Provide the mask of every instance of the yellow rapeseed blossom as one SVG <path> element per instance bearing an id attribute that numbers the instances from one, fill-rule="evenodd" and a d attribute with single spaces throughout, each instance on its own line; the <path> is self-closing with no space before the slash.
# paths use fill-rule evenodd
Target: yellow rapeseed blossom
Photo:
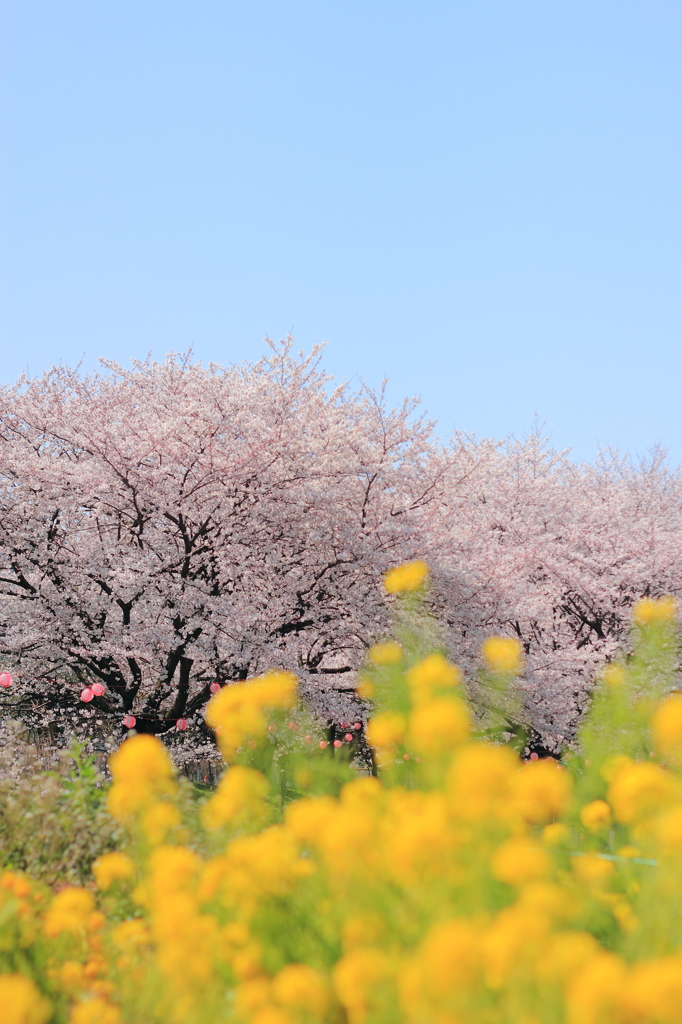
<path id="1" fill-rule="evenodd" d="M 380 750 L 393 747 L 403 742 L 406 732 L 407 724 L 404 716 L 394 712 L 386 711 L 373 716 L 368 723 L 367 736 L 370 743 L 373 747 Z"/>
<path id="2" fill-rule="evenodd" d="M 424 585 L 429 573 L 429 569 L 426 563 L 420 560 L 415 560 L 401 565 L 387 572 L 384 578 L 384 586 L 387 593 L 391 594 L 417 591 Z"/>
<path id="3" fill-rule="evenodd" d="M 512 675 L 517 675 L 523 670 L 522 644 L 515 638 L 506 638 L 495 636 L 484 640 L 482 647 L 482 654 L 487 666 L 494 672 Z"/>
<path id="4" fill-rule="evenodd" d="M 609 804 L 603 800 L 599 799 L 592 801 L 581 809 L 580 816 L 583 825 L 591 832 L 595 833 L 609 825 L 611 820 L 611 810 Z"/>
<path id="5" fill-rule="evenodd" d="M 150 940 L 149 930 L 146 922 L 140 919 L 133 918 L 125 921 L 117 925 L 112 932 L 112 940 L 115 947 L 122 951 L 136 950 L 148 944 Z"/>
<path id="6" fill-rule="evenodd" d="M 547 853 L 540 845 L 525 837 L 518 837 L 509 839 L 496 850 L 491 862 L 491 867 L 494 877 L 512 886 L 520 886 L 534 879 L 541 878 L 548 874 L 551 868 L 551 861 Z"/>
<path id="7" fill-rule="evenodd" d="M 47 910 L 44 926 L 44 932 L 49 937 L 55 937 L 62 933 L 80 934 L 86 929 L 90 918 L 95 909 L 95 902 L 92 893 L 82 888 L 69 887 L 56 894 Z"/>
<path id="8" fill-rule="evenodd" d="M 248 741 L 258 741 L 266 735 L 268 724 L 267 714 L 273 710 L 287 710 L 296 704 L 297 678 L 289 672 L 273 671 L 252 680 L 223 687 L 209 702 L 205 717 L 208 724 L 215 730 L 222 754 L 229 763 L 233 761 L 239 749 Z"/>
<path id="9" fill-rule="evenodd" d="M 406 678 L 409 685 L 411 698 L 414 706 L 429 700 L 459 685 L 462 678 L 460 670 L 452 664 L 440 653 L 435 653 L 428 656 L 407 671 Z"/>
<path id="10" fill-rule="evenodd" d="M 376 704 L 367 733 L 378 755 L 370 760 L 353 716 L 338 724 L 351 735 L 340 756 L 330 757 L 300 728 L 304 714 L 285 717 L 297 701 L 295 677 L 279 671 L 223 688 L 207 711 L 230 766 L 209 798 L 189 807 L 162 742 L 144 735 L 125 742 L 113 758 L 109 806 L 128 831 L 125 850 L 103 854 L 91 865 L 97 888 L 50 889 L 19 871 L 0 871 L 0 958 L 30 976 L 0 974 L 0 1024 L 85 1024 L 319 1024 L 342 1020 L 354 1024 L 681 1024 L 682 954 L 676 944 L 682 850 L 682 695 L 664 699 L 646 732 L 650 693 L 670 691 L 676 673 L 672 629 L 634 629 L 632 653 L 604 669 L 600 686 L 565 767 L 550 758 L 525 764 L 485 714 L 471 713 L 459 670 L 440 653 L 424 655 L 413 618 L 399 605 L 404 648 L 389 642 L 370 649 L 366 677 L 375 687 Z M 523 666 L 517 641 L 491 637 L 484 657 L 502 685 Z M 652 602 L 638 622 L 670 622 L 670 603 Z M 617 686 L 633 681 L 632 701 Z M 295 798 L 303 778 L 311 796 Z"/>
<path id="11" fill-rule="evenodd" d="M 608 798 L 617 821 L 628 824 L 654 812 L 670 801 L 678 788 L 675 779 L 656 764 L 642 762 L 626 762 L 616 772 L 608 789 Z"/>
<path id="12" fill-rule="evenodd" d="M 599 952 L 598 942 L 591 934 L 581 931 L 561 931 L 548 936 L 538 961 L 537 970 L 539 978 L 544 981 L 558 981 L 564 984 L 577 974 L 579 970 Z"/>
<path id="13" fill-rule="evenodd" d="M 158 739 L 150 735 L 142 734 L 127 739 L 111 757 L 110 762 L 113 784 L 109 790 L 107 802 L 111 814 L 120 821 L 126 822 L 146 805 L 162 796 L 173 796 L 177 790 L 173 778 L 173 767 L 166 749 Z"/>
<path id="14" fill-rule="evenodd" d="M 652 731 L 655 745 L 657 750 L 665 756 L 674 756 L 677 760 L 682 754 L 682 694 L 676 693 L 666 698 L 657 709 L 652 718 Z"/>
<path id="15" fill-rule="evenodd" d="M 626 965 L 619 957 L 609 952 L 599 951 L 583 965 L 569 981 L 566 997 L 567 1007 L 567 1024 L 602 1024 L 613 1019 L 626 985 Z"/>
<path id="16" fill-rule="evenodd" d="M 317 1020 L 322 1020 L 328 1011 L 330 1000 L 330 987 L 326 978 L 318 971 L 303 963 L 292 963 L 284 967 L 272 980 L 272 995 L 276 1003 L 286 1009 L 302 1012 Z"/>
<path id="17" fill-rule="evenodd" d="M 117 851 L 101 855 L 92 865 L 93 874 L 98 888 L 102 890 L 108 890 L 115 882 L 132 880 L 135 876 L 136 870 L 134 861 L 124 853 Z"/>
<path id="18" fill-rule="evenodd" d="M 380 1006 L 385 998 L 385 989 L 392 980 L 395 972 L 394 967 L 386 953 L 381 949 L 365 947 L 354 949 L 346 953 L 336 964 L 333 970 L 333 981 L 337 996 L 346 1011 L 349 1024 L 363 1024 L 371 1012 Z"/>
<path id="19" fill-rule="evenodd" d="M 398 984 L 400 1008 L 406 1019 L 417 1024 L 425 1020 L 438 1019 L 446 1020 L 443 1010 L 457 1010 L 463 997 L 469 995 L 479 979 L 481 970 L 480 931 L 473 922 L 460 919 L 435 924 L 421 944 L 416 954 L 402 966 L 398 976 Z"/>
<path id="20" fill-rule="evenodd" d="M 289 804 L 285 812 L 285 821 L 289 829 L 298 840 L 306 845 L 317 844 L 324 833 L 332 824 L 338 812 L 338 805 L 336 801 L 327 796 L 312 798 L 304 798 Z"/>
<path id="21" fill-rule="evenodd" d="M 550 845 L 557 845 L 566 842 L 570 836 L 570 832 L 566 825 L 562 822 L 554 822 L 544 827 L 542 834 L 543 841 Z"/>
<path id="22" fill-rule="evenodd" d="M 182 819 L 179 810 L 172 804 L 166 801 L 156 801 L 144 810 L 141 821 L 142 831 L 151 845 L 157 845 L 166 841 L 169 832 L 180 824 Z"/>
<path id="23" fill-rule="evenodd" d="M 382 643 L 378 643 L 371 647 L 369 651 L 369 658 L 372 663 L 377 666 L 394 665 L 400 663 L 404 656 L 404 650 L 399 644 L 393 641 Z"/>
<path id="24" fill-rule="evenodd" d="M 675 618 L 677 611 L 677 601 L 672 595 L 667 595 L 657 599 L 644 598 L 635 603 L 633 610 L 633 620 L 639 625 L 662 624 L 669 623 Z"/>
<path id="25" fill-rule="evenodd" d="M 409 719 L 409 741 L 414 750 L 423 755 L 433 754 L 437 755 L 450 751 L 467 740 L 471 722 L 471 716 L 466 706 L 461 701 L 444 698 L 440 698 L 418 705 L 412 712 Z"/>
<path id="26" fill-rule="evenodd" d="M 597 886 L 605 884 L 614 873 L 614 867 L 612 862 L 594 853 L 587 853 L 581 856 L 573 856 L 572 861 L 573 872 L 580 882 L 590 886 Z"/>
<path id="27" fill-rule="evenodd" d="M 202 821 L 207 828 L 212 829 L 229 824 L 236 827 L 251 823 L 258 824 L 265 820 L 268 812 L 264 801 L 269 789 L 268 782 L 261 773 L 247 767 L 237 765 L 230 768 L 223 776 L 215 793 L 202 808 Z"/>
<path id="28" fill-rule="evenodd" d="M 119 1024 L 121 1017 L 120 1009 L 100 997 L 94 997 L 78 1003 L 73 1006 L 69 1019 L 68 1024 Z"/>
<path id="29" fill-rule="evenodd" d="M 571 795 L 570 779 L 566 771 L 555 762 L 548 759 L 525 764 L 514 780 L 513 788 L 516 805 L 519 811 L 526 820 L 535 824 L 541 824 L 563 813 L 568 806 Z"/>
<path id="30" fill-rule="evenodd" d="M 620 1003 L 626 1020 L 631 1021 L 661 1024 L 676 1024 L 680 1019 L 680 1009 L 682 1005 L 682 957 L 678 954 L 634 964 L 629 974 L 627 984 L 621 992 Z"/>
<path id="31" fill-rule="evenodd" d="M 674 854 L 678 855 L 682 854 L 682 805 L 677 804 L 661 814 L 656 823 L 656 834 L 662 852 L 669 855 Z"/>
<path id="32" fill-rule="evenodd" d="M 469 820 L 483 820 L 509 816 L 513 782 L 520 763 L 518 758 L 510 748 L 481 743 L 472 744 L 460 748 L 454 757 L 447 781 L 448 790 L 455 813 Z"/>
<path id="33" fill-rule="evenodd" d="M 626 671 L 624 666 L 619 663 L 611 663 L 605 667 L 602 673 L 602 679 L 607 685 L 615 687 L 620 686 L 625 682 L 626 676 Z"/>
<path id="34" fill-rule="evenodd" d="M 29 978 L 21 974 L 0 974 L 0 1018 L 4 1024 L 46 1024 L 52 1012 L 50 1003 L 43 997 L 34 982 Z"/>

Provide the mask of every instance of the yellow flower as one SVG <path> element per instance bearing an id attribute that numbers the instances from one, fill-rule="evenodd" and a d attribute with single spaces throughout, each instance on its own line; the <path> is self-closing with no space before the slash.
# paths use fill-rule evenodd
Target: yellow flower
<path id="1" fill-rule="evenodd" d="M 149 863 L 150 873 L 150 885 L 152 896 L 162 903 L 174 894 L 186 891 L 193 890 L 198 873 L 201 867 L 201 862 L 196 853 L 186 847 L 168 845 L 158 847 L 152 852 Z"/>
<path id="2" fill-rule="evenodd" d="M 492 872 L 495 878 L 510 885 L 518 886 L 535 879 L 541 878 L 548 874 L 551 868 L 551 862 L 545 850 L 531 840 L 521 837 L 508 839 L 498 849 L 493 856 L 491 863 Z"/>
<path id="3" fill-rule="evenodd" d="M 95 902 L 92 893 L 84 889 L 72 887 L 64 889 L 55 896 L 47 911 L 44 926 L 45 934 L 49 937 L 55 937 L 64 932 L 78 934 L 85 930 L 89 919 L 95 908 Z"/>
<path id="4" fill-rule="evenodd" d="M 170 758 L 163 745 L 157 738 L 144 734 L 135 736 L 125 741 L 111 757 L 109 762 L 113 780 L 108 796 L 108 806 L 111 814 L 120 821 L 126 821 L 150 802 L 164 795 L 173 795 L 177 788 L 173 780 L 173 769 Z"/>
<path id="5" fill-rule="evenodd" d="M 317 845 L 323 834 L 338 814 L 338 804 L 332 797 L 326 796 L 300 799 L 289 804 L 285 811 L 285 821 L 288 828 L 299 841 L 308 845 Z"/>
<path id="6" fill-rule="evenodd" d="M 379 643 L 370 648 L 369 653 L 369 658 L 372 663 L 377 666 L 396 664 L 400 663 L 404 654 L 403 648 L 397 642 L 392 641 L 384 643 Z"/>
<path id="7" fill-rule="evenodd" d="M 457 753 L 448 777 L 448 790 L 452 807 L 455 813 L 468 820 L 482 820 L 489 817 L 506 816 L 509 811 L 511 796 L 511 786 L 518 769 L 519 761 L 513 751 L 506 747 L 480 743 L 472 743 L 460 749 Z"/>
<path id="8" fill-rule="evenodd" d="M 494 672 L 517 675 L 523 670 L 522 645 L 516 638 L 504 638 L 496 636 L 486 639 L 482 646 L 482 653 L 487 666 Z"/>
<path id="9" fill-rule="evenodd" d="M 85 978 L 84 965 L 78 961 L 68 960 L 58 969 L 57 974 L 60 984 L 66 992 L 73 994 L 84 988 L 86 983 Z"/>
<path id="10" fill-rule="evenodd" d="M 657 750 L 667 756 L 675 755 L 676 761 L 682 754 L 682 694 L 672 694 L 663 701 L 654 714 L 651 722 L 654 741 Z"/>
<path id="11" fill-rule="evenodd" d="M 363 1024 L 370 1013 L 381 1005 L 387 984 L 392 980 L 394 972 L 392 964 L 386 953 L 378 949 L 365 947 L 354 949 L 346 953 L 336 964 L 333 970 L 333 981 L 338 999 L 344 1007 L 350 1024 Z"/>
<path id="12" fill-rule="evenodd" d="M 30 896 L 31 886 L 27 877 L 22 874 L 11 871 L 5 871 L 0 881 L 0 887 L 13 893 L 13 895 L 20 899 Z"/>
<path id="13" fill-rule="evenodd" d="M 293 707 L 297 699 L 297 678 L 289 672 L 272 671 L 252 680 L 223 687 L 208 703 L 205 717 L 207 722 L 215 731 L 223 755 L 228 762 L 233 761 L 238 750 L 247 740 L 258 740 L 267 734 L 267 712 L 275 709 L 284 710 Z"/>
<path id="14" fill-rule="evenodd" d="M 238 827 L 249 822 L 260 823 L 267 817 L 267 808 L 265 801 L 269 787 L 267 780 L 262 774 L 250 768 L 237 765 L 230 768 L 223 776 L 215 793 L 202 808 L 202 821 L 207 828 L 211 829 L 230 824 Z"/>
<path id="15" fill-rule="evenodd" d="M 426 755 L 431 754 L 436 755 L 450 751 L 457 745 L 465 742 L 468 737 L 470 725 L 470 715 L 467 708 L 461 701 L 441 698 L 420 705 L 412 711 L 409 721 L 409 741 L 417 752 Z"/>
<path id="16" fill-rule="evenodd" d="M 157 801 L 145 809 L 142 819 L 142 827 L 148 842 L 152 845 L 157 845 L 165 841 L 169 831 L 179 825 L 182 819 L 179 811 L 174 805 L 166 801 Z"/>
<path id="17" fill-rule="evenodd" d="M 261 976 L 255 976 L 242 981 L 237 987 L 235 995 L 235 1008 L 239 1018 L 251 1018 L 252 1014 L 269 1003 L 271 984 L 268 978 Z"/>
<path id="18" fill-rule="evenodd" d="M 513 905 L 499 912 L 482 935 L 481 944 L 485 968 L 485 982 L 490 989 L 500 989 L 513 972 L 526 971 L 537 962 L 538 955 L 546 943 L 549 926 L 549 920 L 546 915 L 537 913 L 535 909 L 518 905 Z"/>
<path id="19" fill-rule="evenodd" d="M 611 663 L 605 667 L 602 673 L 602 680 L 609 686 L 619 686 L 623 684 L 626 678 L 626 672 L 624 666 L 618 663 Z"/>
<path id="20" fill-rule="evenodd" d="M 385 930 L 385 925 L 380 915 L 376 914 L 353 914 L 345 921 L 342 927 L 342 939 L 344 950 L 349 950 L 358 947 L 376 945 L 382 937 Z"/>
<path id="21" fill-rule="evenodd" d="M 135 877 L 136 871 L 135 863 L 125 854 L 117 851 L 100 856 L 92 865 L 93 874 L 98 888 L 102 890 L 107 890 L 117 881 L 127 881 Z"/>
<path id="22" fill-rule="evenodd" d="M 430 931 L 414 956 L 402 965 L 398 977 L 399 1002 L 402 1013 L 401 1019 L 418 1024 L 423 1021 L 460 1019 L 456 1014 L 452 1019 L 447 1012 L 469 993 L 478 979 L 481 965 L 480 936 L 479 930 L 466 920 L 454 920 L 437 924 Z"/>
<path id="23" fill-rule="evenodd" d="M 75 1004 L 72 1008 L 68 1024 L 118 1024 L 121 1020 L 120 1009 L 101 998 L 97 997 Z"/>
<path id="24" fill-rule="evenodd" d="M 596 833 L 601 829 L 608 826 L 611 820 L 611 810 L 608 804 L 603 800 L 598 799 L 593 801 L 581 808 L 580 817 L 583 824 L 590 832 Z"/>
<path id="25" fill-rule="evenodd" d="M 116 926 L 112 933 L 112 939 L 115 945 L 119 950 L 124 951 L 138 950 L 149 943 L 150 939 L 149 931 L 145 922 L 140 919 L 132 919 L 123 922 Z"/>
<path id="26" fill-rule="evenodd" d="M 543 829 L 542 836 L 544 842 L 550 845 L 555 845 L 567 841 L 570 835 L 569 830 L 565 824 L 560 822 L 556 822 L 548 825 Z"/>
<path id="27" fill-rule="evenodd" d="M 367 736 L 371 745 L 377 749 L 390 748 L 404 741 L 406 729 L 405 717 L 395 712 L 385 711 L 376 715 L 368 721 Z"/>
<path id="28" fill-rule="evenodd" d="M 480 966 L 480 930 L 472 923 L 466 920 L 458 919 L 436 924 L 432 927 L 420 946 L 419 959 L 430 993 L 437 996 L 447 996 L 454 987 L 459 988 L 471 985 L 476 979 Z"/>
<path id="29" fill-rule="evenodd" d="M 677 1024 L 680 1018 L 680 1007 L 682 1007 L 682 958 L 678 955 L 633 964 L 628 981 L 621 994 L 621 1003 L 629 1021 L 654 1021 L 658 1024 Z"/>
<path id="30" fill-rule="evenodd" d="M 567 1024 L 599 1024 L 603 1021 L 613 1020 L 612 1014 L 619 1001 L 626 986 L 626 967 L 622 960 L 614 954 L 600 951 L 586 962 L 570 980 L 567 991 Z"/>
<path id="31" fill-rule="evenodd" d="M 670 801 L 675 796 L 676 788 L 674 779 L 660 767 L 651 763 L 626 762 L 616 771 L 608 791 L 608 798 L 617 821 L 627 824 L 655 811 Z"/>
<path id="32" fill-rule="evenodd" d="M 303 963 L 286 965 L 275 977 L 272 983 L 272 992 L 275 1002 L 286 1009 L 299 1010 L 311 1015 L 315 1020 L 322 1020 L 326 1015 L 330 1001 L 329 986 L 324 976 L 318 971 Z"/>
<path id="33" fill-rule="evenodd" d="M 417 591 L 422 587 L 429 573 L 429 569 L 425 562 L 416 560 L 401 565 L 387 572 L 384 578 L 384 586 L 388 594 Z"/>
<path id="34" fill-rule="evenodd" d="M 360 675 L 356 689 L 357 693 L 362 699 L 369 700 L 374 696 L 376 687 L 372 679 L 366 675 Z"/>
<path id="35" fill-rule="evenodd" d="M 658 819 L 656 827 L 657 836 L 663 852 L 667 854 L 682 854 L 682 806 L 677 805 L 667 811 Z"/>
<path id="36" fill-rule="evenodd" d="M 605 883 L 610 878 L 614 871 L 613 863 L 593 853 L 589 853 L 582 856 L 572 856 L 572 864 L 573 872 L 580 882 L 590 886 L 599 886 Z"/>
<path id="37" fill-rule="evenodd" d="M 517 807 L 526 820 L 535 824 L 541 824 L 550 819 L 559 816 L 567 807 L 570 799 L 571 787 L 569 778 L 565 770 L 555 762 L 548 760 L 526 763 L 516 777 L 513 784 Z"/>
<path id="38" fill-rule="evenodd" d="M 572 978 L 585 963 L 592 959 L 599 949 L 597 941 L 591 934 L 580 931 L 556 932 L 549 937 L 543 949 L 537 965 L 537 972 L 539 977 L 544 980 L 565 982 Z"/>
<path id="39" fill-rule="evenodd" d="M 277 1007 L 266 1005 L 257 1010 L 251 1018 L 251 1024 L 293 1024 L 292 1018 L 284 1011 Z"/>
<path id="40" fill-rule="evenodd" d="M 633 620 L 639 625 L 662 624 L 669 623 L 675 618 L 677 611 L 677 601 L 672 595 L 667 595 L 657 599 L 642 598 L 633 606 Z"/>
<path id="41" fill-rule="evenodd" d="M 427 701 L 440 694 L 443 690 L 447 691 L 460 684 L 462 676 L 460 670 L 452 664 L 440 653 L 433 653 L 407 671 L 406 678 L 410 687 L 412 704 L 417 704 Z"/>
<path id="42" fill-rule="evenodd" d="M 3 1024 L 45 1024 L 51 1015 L 51 1005 L 42 995 L 33 981 L 21 974 L 0 974 L 0 1003 Z"/>

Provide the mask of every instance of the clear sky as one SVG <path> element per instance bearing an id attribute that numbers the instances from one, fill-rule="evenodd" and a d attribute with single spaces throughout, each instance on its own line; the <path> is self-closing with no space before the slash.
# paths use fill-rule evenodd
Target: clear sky
<path id="1" fill-rule="evenodd" d="M 99 355 L 121 360 L 193 347 L 199 359 L 227 362 L 258 358 L 264 338 L 293 332 L 301 348 L 328 338 L 325 365 L 341 378 L 359 376 L 374 385 L 388 375 L 392 399 L 418 393 L 445 433 L 457 428 L 483 435 L 525 434 L 537 415 L 560 447 L 570 446 L 578 458 L 593 458 L 598 442 L 638 453 L 659 441 L 682 463 L 682 344 L 681 90 L 682 5 L 676 0 L 87 0 L 4 0 L 2 7 L 2 331 L 0 380 L 13 381 L 25 366 L 34 374 L 54 361 L 94 366 Z"/>

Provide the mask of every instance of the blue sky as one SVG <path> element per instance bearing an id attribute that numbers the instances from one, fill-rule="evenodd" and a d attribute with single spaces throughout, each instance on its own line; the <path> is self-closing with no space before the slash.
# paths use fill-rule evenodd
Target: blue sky
<path id="1" fill-rule="evenodd" d="M 264 333 L 277 338 L 292 330 L 301 348 L 328 338 L 325 365 L 341 378 L 359 376 L 375 386 L 387 375 L 393 400 L 418 393 L 445 435 L 455 428 L 486 435 L 525 434 L 537 415 L 558 445 L 590 460 L 600 442 L 639 454 L 656 441 L 669 447 L 673 462 L 682 462 L 681 205 L 682 8 L 677 0 L 448 0 L 241 0 L 5 0 L 2 6 L 2 329 L 0 381 L 13 381 L 26 365 L 34 375 L 52 361 L 95 365 L 98 355 L 121 360 L 193 347 L 199 359 L 227 362 L 258 358 Z"/>

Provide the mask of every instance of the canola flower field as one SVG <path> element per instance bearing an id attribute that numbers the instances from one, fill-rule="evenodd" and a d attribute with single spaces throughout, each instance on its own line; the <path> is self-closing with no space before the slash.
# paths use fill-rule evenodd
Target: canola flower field
<path id="1" fill-rule="evenodd" d="M 524 740 L 501 733 L 472 712 L 459 669 L 403 622 L 394 640 L 374 646 L 361 676 L 360 692 L 374 707 L 368 730 L 376 771 L 359 773 L 342 750 L 330 749 L 298 703 L 296 678 L 280 671 L 222 689 L 206 712 L 228 767 L 212 796 L 189 810 L 163 744 L 147 734 L 128 738 L 110 759 L 109 812 L 127 829 L 127 844 L 93 863 L 94 886 L 52 890 L 18 871 L 0 875 L 0 1020 L 5 1024 L 418 1024 L 674 1024 L 682 1021 L 682 695 L 674 692 L 678 663 L 676 606 L 671 598 L 641 600 L 634 608 L 632 654 L 605 667 L 574 750 L 561 758 L 523 762 L 517 751 Z M 504 705 L 523 666 L 521 649 L 513 638 L 489 638 L 482 653 L 481 684 Z M 408 613 L 418 611 L 427 571 L 423 563 L 411 563 L 388 574 L 385 587 Z"/>

